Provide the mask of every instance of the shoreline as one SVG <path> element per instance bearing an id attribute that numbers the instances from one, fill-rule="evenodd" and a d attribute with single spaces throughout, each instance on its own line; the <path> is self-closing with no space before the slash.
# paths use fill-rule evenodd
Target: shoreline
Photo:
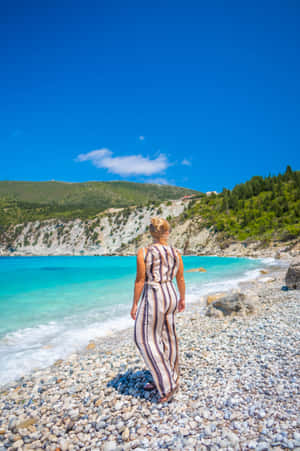
<path id="1" fill-rule="evenodd" d="M 296 430 L 300 427 L 299 381 L 295 369 L 297 362 L 297 339 L 300 346 L 299 327 L 299 290 L 280 291 L 283 284 L 286 268 L 269 268 L 267 278 L 276 280 L 259 282 L 260 277 L 239 283 L 240 290 L 248 289 L 259 296 L 261 304 L 257 312 L 246 317 L 237 316 L 221 319 L 207 317 L 200 313 L 200 302 L 188 305 L 184 313 L 179 313 L 176 319 L 176 326 L 179 343 L 181 375 L 181 389 L 169 405 L 160 405 L 156 403 L 155 393 L 142 391 L 142 387 L 149 378 L 149 374 L 133 342 L 133 326 L 93 340 L 88 347 L 54 363 L 0 387 L 2 416 L 0 422 L 0 450 L 3 443 L 6 449 L 45 449 L 53 451 L 59 446 L 61 450 L 94 449 L 108 450 L 151 449 L 208 449 L 259 449 L 294 449 L 300 446 L 300 437 Z"/>
<path id="2" fill-rule="evenodd" d="M 222 248 L 213 241 L 200 249 L 196 247 L 189 249 L 184 253 L 184 246 L 176 244 L 176 247 L 181 251 L 183 256 L 207 256 L 230 257 L 261 258 L 265 257 L 276 258 L 293 258 L 300 254 L 300 242 L 298 238 L 293 240 L 285 242 L 273 242 L 267 246 L 263 246 L 260 240 L 256 240 L 245 247 L 242 242 L 237 241 L 233 241 L 228 247 Z M 5 249 L 0 246 L 0 258 L 3 257 L 85 257 L 89 256 L 100 257 L 107 257 L 116 256 L 129 257 L 136 256 L 138 248 L 132 248 L 125 251 L 118 249 L 111 251 L 106 251 L 100 252 L 94 249 L 82 248 L 76 250 L 56 248 L 49 251 L 38 248 L 24 249 L 19 251 L 15 250 L 13 251 Z M 142 241 L 140 246 L 145 245 Z"/>
<path id="3" fill-rule="evenodd" d="M 75 349 L 61 353 L 56 356 L 49 356 L 50 361 L 46 363 L 42 362 L 36 366 L 32 368 L 27 367 L 26 373 L 20 374 L 4 382 L 0 382 L 0 391 L 20 380 L 34 374 L 36 372 L 50 367 L 58 360 L 67 360 L 70 355 L 84 353 L 86 348 L 90 342 L 96 342 L 97 340 L 108 339 L 113 336 L 117 337 L 124 331 L 130 331 L 134 327 L 127 324 L 133 320 L 127 318 L 127 316 L 118 319 L 121 323 L 110 325 L 110 321 L 102 323 L 105 331 L 98 335 L 82 342 L 77 345 Z M 250 269 L 250 274 L 245 273 L 237 277 L 205 283 L 202 288 L 198 287 L 198 291 L 187 294 L 187 301 L 191 301 L 187 303 L 186 315 L 189 311 L 189 306 L 198 303 L 203 315 L 205 306 L 204 299 L 207 295 L 212 295 L 216 292 L 229 292 L 243 284 L 247 284 L 259 277 L 261 268 Z M 262 260 L 266 260 L 267 271 L 270 273 L 270 271 L 287 267 L 289 260 L 284 259 L 276 260 L 272 257 L 261 257 Z M 241 257 L 250 260 L 260 260 L 256 257 Z M 46 344 L 41 349 L 54 346 Z M 211 257 L 220 257 L 215 255 L 211 255 Z M 234 256 L 229 258 L 242 258 Z M 129 305 L 128 312 L 131 309 Z"/>
<path id="4" fill-rule="evenodd" d="M 234 258 L 232 257 L 242 258 L 277 258 L 279 259 L 292 258 L 298 255 L 298 251 L 296 252 L 291 252 L 279 249 L 280 248 L 276 247 L 272 248 L 261 249 L 257 251 L 246 252 L 234 251 L 223 251 L 211 253 L 201 252 L 194 252 L 182 253 L 182 256 L 187 257 L 227 257 Z M 136 252 L 128 253 L 104 253 L 102 254 L 93 252 L 79 253 L 51 253 L 47 254 L 31 253 L 19 253 L 15 252 L 13 253 L 9 252 L 5 253 L 0 253 L 0 258 L 29 257 L 27 258 L 34 257 L 136 257 Z M 276 257 L 279 252 L 280 257 Z"/>

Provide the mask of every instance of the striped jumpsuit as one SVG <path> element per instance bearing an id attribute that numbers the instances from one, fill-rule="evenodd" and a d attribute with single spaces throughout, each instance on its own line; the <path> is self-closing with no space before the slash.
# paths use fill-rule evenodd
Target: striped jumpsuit
<path id="1" fill-rule="evenodd" d="M 155 244 L 149 245 L 147 254 L 144 253 L 146 275 L 144 287 L 139 305 L 137 311 L 134 329 L 134 341 L 151 373 L 160 396 L 164 396 L 174 389 L 178 382 L 179 378 L 178 343 L 175 327 L 175 315 L 178 305 L 178 297 L 172 280 L 175 276 L 178 270 L 179 264 L 179 258 L 176 249 L 168 245 Z"/>

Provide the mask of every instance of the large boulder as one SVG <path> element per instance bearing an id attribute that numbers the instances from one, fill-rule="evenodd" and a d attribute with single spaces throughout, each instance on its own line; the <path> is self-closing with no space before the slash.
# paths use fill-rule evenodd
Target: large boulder
<path id="1" fill-rule="evenodd" d="M 290 289 L 300 289 L 300 257 L 298 256 L 297 258 L 292 261 L 287 271 L 285 278 L 285 282 L 286 286 Z"/>
<path id="2" fill-rule="evenodd" d="M 222 293 L 216 293 L 212 295 L 208 295 L 206 299 L 207 306 L 208 305 L 212 304 L 215 300 L 216 300 L 225 296 L 227 294 L 224 292 L 220 292 Z"/>
<path id="3" fill-rule="evenodd" d="M 257 304 L 257 300 L 254 295 L 249 296 L 239 291 L 228 293 L 221 297 L 208 304 L 208 307 L 206 313 L 207 316 L 213 316 L 218 317 L 227 316 L 240 313 L 243 314 L 252 313 L 256 310 Z"/>

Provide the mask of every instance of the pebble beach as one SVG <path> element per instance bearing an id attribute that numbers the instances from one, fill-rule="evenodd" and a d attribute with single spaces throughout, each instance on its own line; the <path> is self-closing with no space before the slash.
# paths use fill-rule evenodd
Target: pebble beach
<path id="1" fill-rule="evenodd" d="M 267 276 L 241 283 L 239 289 L 250 292 L 259 299 L 258 308 L 251 314 L 230 316 L 222 318 L 208 317 L 203 314 L 203 301 L 188 305 L 185 312 L 177 314 L 176 320 L 179 343 L 181 378 L 180 389 L 168 404 L 159 404 L 157 391 L 145 392 L 142 387 L 152 379 L 133 341 L 133 327 L 92 341 L 84 350 L 70 355 L 67 360 L 58 360 L 51 367 L 40 369 L 0 388 L 0 450 L 47 450 L 51 451 L 84 450 L 182 450 L 275 450 L 288 449 L 300 451 L 300 290 L 283 291 L 286 269 L 274 266 Z"/>

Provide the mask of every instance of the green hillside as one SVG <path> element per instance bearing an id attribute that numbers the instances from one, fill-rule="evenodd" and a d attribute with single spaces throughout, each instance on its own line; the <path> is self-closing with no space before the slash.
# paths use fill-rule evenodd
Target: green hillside
<path id="1" fill-rule="evenodd" d="M 212 194 L 208 196 L 203 193 L 173 186 L 124 182 L 89 182 L 83 183 L 0 181 L 0 234 L 11 224 L 54 218 L 61 219 L 90 218 L 110 207 L 125 207 L 133 205 L 139 206 L 158 203 L 164 200 L 180 198 L 185 195 L 194 194 L 194 198 L 179 218 L 174 223 L 188 219 L 193 219 L 193 227 L 197 230 L 212 226 L 218 234 L 218 239 L 225 245 L 233 239 L 243 241 L 254 239 L 264 240 L 266 244 L 272 239 L 284 241 L 300 236 L 300 171 L 294 171 L 288 165 L 285 173 L 269 177 L 255 176 L 248 181 L 237 185 L 231 190 L 224 188 L 220 194 Z"/>
<path id="2" fill-rule="evenodd" d="M 214 230 L 219 233 L 219 240 L 233 239 L 243 240 L 258 238 L 267 242 L 272 239 L 287 240 L 300 236 L 300 171 L 292 171 L 291 167 L 287 166 L 285 173 L 277 176 L 269 176 L 264 178 L 260 176 L 254 176 L 249 181 L 237 185 L 231 190 L 224 188 L 220 194 L 200 195 L 198 199 L 194 199 L 187 210 L 182 214 L 181 221 L 190 218 L 199 219 L 198 226 L 200 230 L 205 227 L 214 226 Z"/>
<path id="3" fill-rule="evenodd" d="M 53 218 L 67 219 L 76 218 L 88 218 L 108 208 L 115 207 L 125 207 L 135 205 L 144 205 L 150 202 L 159 202 L 170 199 L 176 199 L 188 194 L 199 193 L 193 190 L 167 185 L 145 184 L 119 181 L 109 182 L 66 183 L 57 181 L 41 182 L 10 181 L 0 181 L 0 228 L 5 229 L 9 225 L 23 222 Z"/>

